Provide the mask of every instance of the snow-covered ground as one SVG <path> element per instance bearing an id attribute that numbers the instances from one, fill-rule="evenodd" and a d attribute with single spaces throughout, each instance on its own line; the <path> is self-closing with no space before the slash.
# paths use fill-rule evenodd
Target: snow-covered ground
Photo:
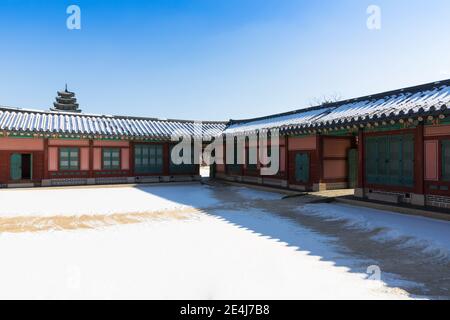
<path id="1" fill-rule="evenodd" d="M 309 214 L 309 213 L 323 217 L 330 221 L 343 221 L 349 229 L 364 230 L 370 232 L 376 230 L 380 231 L 371 238 L 377 241 L 382 242 L 404 238 L 405 240 L 402 245 L 406 248 L 409 247 L 419 248 L 426 253 L 431 253 L 439 255 L 444 259 L 450 259 L 450 222 L 437 220 L 418 216 L 406 216 L 402 214 L 366 208 L 362 208 L 346 205 L 336 205 L 317 204 L 313 205 L 307 205 L 298 210 L 303 214 Z"/>
<path id="2" fill-rule="evenodd" d="M 406 291 L 383 280 L 372 279 L 374 269 L 368 264 L 360 268 L 365 259 L 344 250 L 335 235 L 314 229 L 312 220 L 297 220 L 310 218 L 326 223 L 341 217 L 342 212 L 358 217 L 361 231 L 368 227 L 364 215 L 358 216 L 359 209 L 334 205 L 307 205 L 303 214 L 295 199 L 281 200 L 280 194 L 239 187 L 185 184 L 179 185 L 18 190 L 0 190 L 0 226 L 18 216 L 32 219 L 60 215 L 74 219 L 73 230 L 29 232 L 8 232 L 8 225 L 0 235 L 0 298 L 123 298 L 224 299 L 348 299 L 405 299 L 410 297 Z M 142 212 L 170 212 L 191 209 L 188 215 L 182 218 L 160 215 L 154 219 L 147 217 L 138 222 L 125 224 L 113 223 L 109 226 L 92 225 L 92 229 L 81 228 L 78 224 L 80 218 L 94 214 L 113 215 Z M 445 222 L 425 221 L 426 227 L 439 229 L 436 239 L 429 231 L 427 237 L 429 246 L 436 245 L 442 252 L 448 244 L 449 225 Z M 390 214 L 383 221 L 393 226 L 402 225 L 400 236 L 416 237 L 418 224 L 414 224 L 412 230 L 405 227 L 414 217 L 398 216 L 394 222 L 388 219 Z M 334 216 L 320 217 L 320 212 L 332 212 Z M 374 212 L 365 215 L 370 218 Z"/>

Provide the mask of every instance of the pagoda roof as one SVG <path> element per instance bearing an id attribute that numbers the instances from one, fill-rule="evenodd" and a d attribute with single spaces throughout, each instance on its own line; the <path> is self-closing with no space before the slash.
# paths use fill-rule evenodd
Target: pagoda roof
<path id="1" fill-rule="evenodd" d="M 75 97 L 75 93 L 67 90 L 67 84 L 64 91 L 59 91 L 57 92 L 58 96 L 56 98 L 56 102 L 53 103 L 54 107 L 55 108 L 51 108 L 52 111 L 58 111 L 58 110 L 70 112 L 80 113 L 82 111 L 79 109 L 79 105 L 77 102 L 76 104 L 77 100 Z"/>
<path id="2" fill-rule="evenodd" d="M 57 91 L 57 93 L 59 96 L 68 97 L 74 97 L 75 95 L 75 93 L 74 92 L 66 91 Z"/>

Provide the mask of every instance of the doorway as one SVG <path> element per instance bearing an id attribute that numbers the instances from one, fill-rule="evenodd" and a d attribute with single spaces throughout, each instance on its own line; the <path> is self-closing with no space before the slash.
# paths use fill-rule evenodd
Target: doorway
<path id="1" fill-rule="evenodd" d="M 310 178 L 310 163 L 309 154 L 300 152 L 301 153 L 296 153 L 295 158 L 295 182 L 305 184 L 309 182 Z"/>
<path id="2" fill-rule="evenodd" d="M 32 180 L 32 154 L 27 154 L 13 153 L 10 158 L 10 176 L 11 180 L 17 181 L 26 180 Z"/>

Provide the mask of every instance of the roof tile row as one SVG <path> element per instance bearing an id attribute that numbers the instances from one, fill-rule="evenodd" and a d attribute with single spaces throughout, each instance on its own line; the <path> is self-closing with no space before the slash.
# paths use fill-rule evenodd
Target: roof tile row
<path id="1" fill-rule="evenodd" d="M 364 97 L 356 99 L 333 103 L 323 106 L 316 107 L 260 118 L 238 121 L 232 121 L 224 132 L 233 134 L 258 130 L 278 128 L 282 130 L 293 130 L 351 124 L 358 122 L 365 122 L 393 118 L 399 118 L 409 116 L 419 116 L 439 112 L 450 113 L 450 80 L 439 82 Z"/>
<path id="2" fill-rule="evenodd" d="M 111 136 L 153 138 L 170 138 L 172 134 L 187 135 L 198 135 L 203 134 L 214 135 L 218 135 L 225 129 L 226 123 L 222 122 L 199 122 L 180 120 L 164 120 L 140 118 L 89 115 L 85 114 L 75 114 L 60 112 L 51 112 L 17 109 L 0 107 L 0 131 L 31 132 L 64 134 L 85 135 L 96 135 Z"/>

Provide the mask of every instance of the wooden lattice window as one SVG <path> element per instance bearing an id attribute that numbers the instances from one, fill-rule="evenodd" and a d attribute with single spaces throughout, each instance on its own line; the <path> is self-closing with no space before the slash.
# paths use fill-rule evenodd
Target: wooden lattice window
<path id="1" fill-rule="evenodd" d="M 59 169 L 62 170 L 79 170 L 79 148 L 60 148 L 59 151 Z"/>
<path id="2" fill-rule="evenodd" d="M 120 169 L 120 149 L 118 148 L 103 148 L 103 153 L 102 157 L 103 161 L 103 169 L 106 170 L 116 170 Z"/>
<path id="3" fill-rule="evenodd" d="M 450 181 L 450 140 L 446 140 L 442 141 L 442 180 L 446 181 Z"/>

